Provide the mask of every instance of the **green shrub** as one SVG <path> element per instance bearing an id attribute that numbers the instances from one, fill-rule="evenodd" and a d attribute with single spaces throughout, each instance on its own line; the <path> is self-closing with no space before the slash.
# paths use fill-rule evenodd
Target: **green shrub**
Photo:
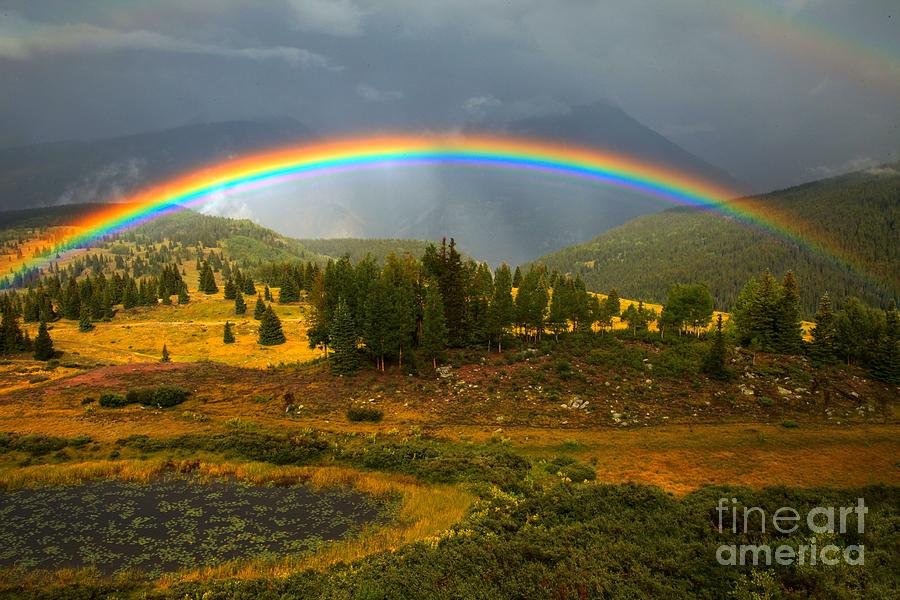
<path id="1" fill-rule="evenodd" d="M 100 406 L 110 408 L 117 408 L 125 406 L 128 404 L 126 397 L 120 394 L 114 393 L 105 393 L 100 396 L 99 401 Z"/>
<path id="2" fill-rule="evenodd" d="M 68 445 L 72 447 L 78 448 L 82 447 L 86 445 L 92 441 L 92 437 L 85 435 L 81 435 L 68 440 Z"/>
<path id="3" fill-rule="evenodd" d="M 153 391 L 152 402 L 155 405 L 164 408 L 175 406 L 185 401 L 189 397 L 190 392 L 182 388 L 173 386 L 160 386 Z"/>
<path id="4" fill-rule="evenodd" d="M 105 407 L 116 408 L 132 404 L 139 404 L 147 406 L 167 408 L 183 403 L 189 396 L 190 392 L 182 388 L 174 386 L 159 386 L 154 388 L 139 388 L 129 390 L 125 396 L 118 394 L 105 394 L 100 397 L 100 405 Z"/>
<path id="5" fill-rule="evenodd" d="M 365 421 L 370 422 L 379 422 L 383 420 L 384 415 L 383 411 L 375 407 L 363 406 L 353 406 L 346 412 L 347 419 L 353 422 L 361 422 Z"/>
<path id="6" fill-rule="evenodd" d="M 68 441 L 64 438 L 39 434 L 31 434 L 16 439 L 13 444 L 13 449 L 26 452 L 35 456 L 43 455 L 63 449 L 68 445 Z"/>
<path id="7" fill-rule="evenodd" d="M 797 428 L 799 427 L 799 423 L 793 420 L 786 420 L 781 423 L 782 427 L 787 428 Z"/>
<path id="8" fill-rule="evenodd" d="M 546 471 L 552 474 L 559 474 L 575 482 L 581 482 L 587 480 L 591 481 L 596 479 L 596 471 L 591 467 L 579 462 L 573 458 L 565 456 L 561 456 L 553 459 L 545 467 Z"/>

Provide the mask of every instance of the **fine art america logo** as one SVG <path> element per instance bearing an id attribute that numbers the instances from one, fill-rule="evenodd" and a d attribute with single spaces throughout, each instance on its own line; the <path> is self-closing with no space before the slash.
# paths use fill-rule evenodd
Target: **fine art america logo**
<path id="1" fill-rule="evenodd" d="M 736 498 L 720 498 L 716 507 L 719 533 L 729 531 L 734 534 L 759 534 L 778 533 L 787 535 L 810 532 L 811 536 L 806 539 L 807 543 L 794 546 L 785 544 L 775 546 L 768 544 L 721 544 L 716 552 L 717 561 L 722 565 L 807 565 L 836 565 L 842 560 L 849 565 L 864 565 L 864 545 L 848 545 L 842 548 L 832 543 L 819 545 L 818 535 L 822 535 L 826 541 L 833 539 L 836 533 L 843 534 L 854 528 L 859 535 L 864 533 L 864 518 L 869 509 L 865 505 L 863 498 L 857 498 L 857 506 L 825 507 L 814 507 L 804 514 L 792 507 L 780 507 L 769 515 L 762 507 L 740 507 Z"/>

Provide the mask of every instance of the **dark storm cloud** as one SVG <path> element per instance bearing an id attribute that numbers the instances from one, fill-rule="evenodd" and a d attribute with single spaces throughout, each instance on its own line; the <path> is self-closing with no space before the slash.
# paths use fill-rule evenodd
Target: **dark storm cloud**
<path id="1" fill-rule="evenodd" d="M 702 1 L 637 0 L 626 3 L 483 0 L 288 0 L 264 3 L 232 0 L 121 2 L 53 0 L 42 2 L 0 1 L 0 144 L 120 134 L 201 120 L 290 115 L 323 132 L 400 127 L 442 129 L 558 111 L 601 98 L 617 103 L 639 120 L 760 190 L 860 165 L 897 158 L 900 135 L 900 13 L 893 0 L 786 0 L 769 4 Z"/>

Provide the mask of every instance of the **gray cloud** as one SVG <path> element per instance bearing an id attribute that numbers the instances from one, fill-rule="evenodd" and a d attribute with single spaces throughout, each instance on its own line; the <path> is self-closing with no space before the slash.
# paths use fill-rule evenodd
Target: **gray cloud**
<path id="1" fill-rule="evenodd" d="M 404 93 L 398 90 L 381 90 L 371 85 L 364 83 L 359 83 L 355 89 L 358 96 L 369 102 L 382 103 L 397 100 L 404 98 Z"/>
<path id="2" fill-rule="evenodd" d="M 879 163 L 900 158 L 900 21 L 895 0 L 760 0 L 752 10 L 713 0 L 635 0 L 625 3 L 602 3 L 585 0 L 378 0 L 284 0 L 262 3 L 245 0 L 158 0 L 139 9 L 127 4 L 113 12 L 100 3 L 77 0 L 0 0 L 0 72 L 5 91 L 0 97 L 0 145 L 74 137 L 92 137 L 171 126 L 190 121 L 288 115 L 323 133 L 378 129 L 447 129 L 565 111 L 572 106 L 605 98 L 700 157 L 726 169 L 758 189 L 787 186 L 866 156 Z"/>
<path id="3" fill-rule="evenodd" d="M 356 36 L 361 35 L 366 12 L 359 6 L 350 0 L 289 0 L 289 5 L 294 14 L 294 26 L 303 31 L 318 32 L 338 36 Z"/>
<path id="4" fill-rule="evenodd" d="M 260 61 L 269 60 L 281 60 L 293 66 L 313 67 L 337 71 L 341 68 L 322 55 L 300 48 L 283 46 L 234 48 L 218 45 L 194 42 L 147 30 L 120 31 L 84 23 L 60 24 L 40 24 L 17 19 L 8 19 L 0 29 L 0 57 L 12 60 L 26 60 L 43 55 L 65 54 L 73 52 L 114 52 L 120 50 L 128 50 L 193 54 Z"/>

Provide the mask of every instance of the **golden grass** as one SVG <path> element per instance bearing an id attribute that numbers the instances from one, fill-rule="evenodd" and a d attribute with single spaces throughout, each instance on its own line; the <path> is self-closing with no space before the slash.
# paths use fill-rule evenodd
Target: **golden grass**
<path id="1" fill-rule="evenodd" d="M 200 581 L 223 578 L 258 578 L 281 577 L 306 569 L 324 570 L 337 563 L 354 561 L 374 553 L 393 551 L 404 545 L 436 536 L 463 518 L 474 500 L 474 496 L 460 486 L 423 484 L 408 476 L 363 471 L 337 466 L 306 467 L 280 466 L 256 462 L 224 462 L 169 461 L 162 459 L 138 461 L 114 461 L 102 460 L 62 465 L 42 465 L 0 470 L 0 487 L 8 489 L 49 485 L 71 485 L 90 480 L 114 478 L 138 482 L 146 482 L 165 473 L 188 472 L 202 480 L 229 477 L 256 484 L 304 484 L 320 489 L 332 487 L 350 487 L 375 497 L 399 497 L 400 505 L 392 521 L 386 525 L 366 527 L 358 537 L 327 543 L 314 554 L 276 559 L 246 559 L 231 561 L 218 566 L 166 575 L 158 580 L 158 585 L 165 587 L 180 581 Z M 64 570 L 50 575 L 53 584 L 59 585 L 69 581 L 82 581 L 87 570 Z"/>
<path id="2" fill-rule="evenodd" d="M 633 482 L 658 486 L 679 496 L 707 485 L 740 485 L 757 488 L 772 486 L 848 488 L 873 484 L 900 485 L 900 439 L 896 425 L 877 425 L 850 427 L 805 425 L 798 429 L 786 429 L 778 425 L 748 424 L 672 426 L 649 429 L 580 431 L 511 429 L 503 431 L 521 451 L 536 457 L 550 457 L 560 454 L 570 454 L 585 462 L 595 462 L 598 480 L 605 483 Z M 570 452 L 562 445 L 566 442 L 579 444 L 576 450 Z"/>
<path id="3" fill-rule="evenodd" d="M 251 317 L 255 298 L 248 297 L 248 314 L 238 317 L 233 314 L 233 301 L 223 299 L 223 294 L 208 296 L 195 292 L 189 304 L 134 309 L 120 312 L 109 322 L 98 322 L 92 331 L 80 332 L 76 321 L 60 320 L 51 325 L 50 334 L 57 349 L 65 352 L 65 359 L 83 358 L 109 363 L 154 362 L 160 359 L 163 343 L 168 347 L 172 361 L 192 362 L 206 360 L 250 368 L 263 368 L 283 362 L 305 362 L 319 357 L 322 352 L 309 348 L 301 305 L 273 305 L 282 322 L 288 343 L 277 346 L 262 346 L 257 343 L 258 322 Z M 224 344 L 222 339 L 225 320 L 235 323 L 236 344 Z M 29 334 L 33 337 L 38 332 L 35 324 L 28 324 Z"/>

